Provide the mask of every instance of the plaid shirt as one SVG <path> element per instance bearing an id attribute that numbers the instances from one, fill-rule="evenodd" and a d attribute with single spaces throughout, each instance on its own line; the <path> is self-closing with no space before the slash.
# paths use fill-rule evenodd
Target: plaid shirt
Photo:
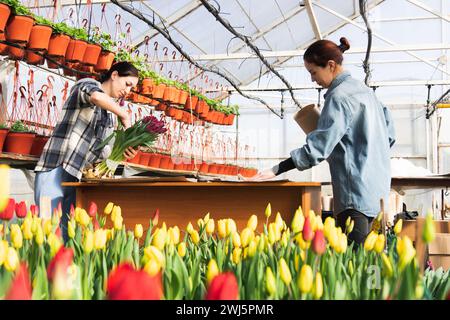
<path id="1" fill-rule="evenodd" d="M 87 78 L 79 81 L 72 87 L 70 95 L 63 107 L 63 112 L 61 117 L 44 149 L 35 169 L 36 172 L 41 171 L 48 171 L 60 166 L 68 173 L 76 178 L 80 179 L 82 175 L 81 171 L 87 163 L 92 163 L 101 156 L 102 150 L 97 150 L 98 145 L 103 141 L 107 129 L 113 126 L 112 114 L 96 106 L 90 102 L 90 97 L 93 92 L 103 92 L 100 82 Z"/>

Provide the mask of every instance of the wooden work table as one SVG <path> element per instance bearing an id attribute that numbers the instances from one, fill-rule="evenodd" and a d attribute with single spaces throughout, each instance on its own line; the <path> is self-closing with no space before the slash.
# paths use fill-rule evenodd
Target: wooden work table
<path id="1" fill-rule="evenodd" d="M 141 223 L 146 229 L 155 209 L 160 208 L 160 222 L 165 221 L 168 226 L 177 225 L 181 228 L 185 228 L 189 222 L 196 226 L 197 220 L 209 212 L 213 219 L 232 218 L 236 221 L 238 228 L 244 228 L 249 217 L 255 213 L 258 217 L 258 229 L 262 230 L 262 224 L 265 219 L 264 213 L 267 203 L 271 203 L 273 219 L 278 210 L 289 224 L 296 209 L 301 205 L 304 210 L 312 209 L 316 212 L 320 212 L 320 194 L 321 184 L 317 182 L 294 182 L 282 181 L 260 182 L 190 182 L 182 178 L 147 178 L 140 178 L 97 180 L 87 182 L 63 183 L 63 186 L 72 186 L 76 188 L 77 196 L 77 205 L 87 209 L 91 200 L 95 201 L 101 211 L 110 201 L 122 207 L 122 215 L 127 228 L 131 228 L 137 223 Z"/>

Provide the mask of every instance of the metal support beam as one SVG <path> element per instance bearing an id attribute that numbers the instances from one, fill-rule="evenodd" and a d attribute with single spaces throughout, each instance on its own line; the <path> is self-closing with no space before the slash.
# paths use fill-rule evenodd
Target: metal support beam
<path id="1" fill-rule="evenodd" d="M 309 18 L 310 22 L 316 38 L 317 40 L 321 40 L 322 38 L 319 25 L 312 6 L 312 1 L 314 0 L 306 0 L 304 1 Z"/>
<path id="2" fill-rule="evenodd" d="M 38 6 L 34 5 L 29 6 L 30 9 L 38 8 L 52 7 L 54 6 L 54 2 L 55 0 L 41 0 L 43 1 L 38 1 L 40 2 Z M 59 2 L 58 6 L 71 6 L 76 5 L 74 0 L 57 0 Z M 91 0 L 90 2 L 93 4 L 98 4 L 107 3 L 111 2 L 108 0 Z M 88 1 L 89 0 L 79 0 L 78 2 L 77 0 L 77 5 L 86 5 Z M 123 0 L 119 2 L 131 2 L 130 0 L 126 0 L 126 1 Z"/>
<path id="3" fill-rule="evenodd" d="M 347 22 L 364 31 L 366 31 L 365 27 L 362 26 L 354 21 L 323 5 L 318 3 L 314 3 L 314 5 L 342 19 Z M 418 56 L 410 51 L 406 51 L 404 52 L 408 54 L 425 63 L 430 66 L 434 69 L 438 69 L 439 71 L 444 72 L 447 74 L 449 74 L 448 72 L 441 68 L 440 68 L 438 64 L 437 66 L 431 63 L 425 59 Z M 391 45 L 396 45 L 396 43 L 379 34 L 375 32 L 373 32 L 373 36 L 374 36 L 385 42 L 390 44 Z"/>
<path id="4" fill-rule="evenodd" d="M 446 21 L 446 22 L 450 22 L 450 16 L 447 15 L 447 16 L 441 14 L 435 11 L 431 8 L 421 2 L 417 0 L 406 0 L 410 3 L 440 18 Z"/>

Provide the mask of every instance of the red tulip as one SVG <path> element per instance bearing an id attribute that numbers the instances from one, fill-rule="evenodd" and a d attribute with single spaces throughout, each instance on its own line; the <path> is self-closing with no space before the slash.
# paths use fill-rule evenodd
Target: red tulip
<path id="1" fill-rule="evenodd" d="M 19 202 L 21 203 L 16 203 L 15 206 L 15 212 L 17 217 L 20 218 L 25 218 L 25 217 L 27 213 L 27 207 L 25 202 L 23 201 Z"/>
<path id="2" fill-rule="evenodd" d="M 6 296 L 6 300 L 32 300 L 32 288 L 28 271 L 26 266 L 23 262 L 19 268 L 11 283 L 8 291 Z"/>
<path id="3" fill-rule="evenodd" d="M 3 212 L 0 213 L 0 219 L 3 220 L 10 220 L 13 218 L 15 209 L 15 200 L 11 198 L 10 198 L 8 203 L 6 207 Z"/>
<path id="4" fill-rule="evenodd" d="M 158 224 L 159 218 L 159 208 L 157 208 L 155 212 L 152 220 L 153 222 L 153 226 L 156 226 Z"/>
<path id="5" fill-rule="evenodd" d="M 312 229 L 310 219 L 308 215 L 305 220 L 302 232 L 302 236 L 305 241 L 310 241 L 313 239 L 314 235 L 314 233 Z"/>
<path id="6" fill-rule="evenodd" d="M 59 226 L 58 226 L 55 231 L 55 235 L 61 239 L 62 237 L 62 232 Z"/>
<path id="7" fill-rule="evenodd" d="M 326 248 L 326 241 L 324 235 L 323 230 L 317 230 L 314 235 L 314 237 L 312 241 L 312 248 L 315 253 L 319 255 L 321 255 L 325 252 Z"/>
<path id="8" fill-rule="evenodd" d="M 72 248 L 67 248 L 63 246 L 62 245 L 56 254 L 50 262 L 47 268 L 47 274 L 49 281 L 52 281 L 56 273 L 57 268 L 58 269 L 62 269 L 64 271 L 66 271 L 68 267 L 72 264 L 73 260 L 74 253 Z"/>
<path id="9" fill-rule="evenodd" d="M 89 210 L 88 213 L 91 218 L 92 218 L 96 217 L 97 213 L 97 206 L 95 202 L 91 202 L 89 206 Z"/>
<path id="10" fill-rule="evenodd" d="M 226 272 L 218 275 L 214 277 L 208 289 L 205 299 L 208 300 L 237 300 L 239 295 L 239 289 L 237 281 L 235 276 L 233 272 Z"/>
<path id="11" fill-rule="evenodd" d="M 32 204 L 31 206 L 30 204 L 30 210 L 33 216 L 37 216 L 39 211 L 39 207 L 36 205 Z"/>
<path id="12" fill-rule="evenodd" d="M 128 263 L 123 263 L 110 273 L 107 282 L 107 291 L 108 299 L 113 300 L 159 300 L 163 298 L 163 291 L 161 275 L 160 273 L 153 277 L 144 271 L 140 270 L 136 270 Z"/>

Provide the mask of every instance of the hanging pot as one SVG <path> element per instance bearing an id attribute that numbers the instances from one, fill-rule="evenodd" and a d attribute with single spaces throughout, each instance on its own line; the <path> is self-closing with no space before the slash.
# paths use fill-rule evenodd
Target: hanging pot
<path id="1" fill-rule="evenodd" d="M 127 161 L 130 163 L 139 164 L 140 164 L 140 159 L 142 152 L 139 150 L 133 159 Z"/>
<path id="2" fill-rule="evenodd" d="M 3 149 L 3 146 L 6 138 L 8 134 L 9 130 L 8 128 L 3 128 L 5 129 L 0 129 L 0 153 Z"/>
<path id="3" fill-rule="evenodd" d="M 22 60 L 25 56 L 25 51 L 22 47 L 20 48 L 12 46 L 8 46 L 8 57 L 13 60 Z"/>
<path id="4" fill-rule="evenodd" d="M 7 22 L 10 15 L 11 11 L 10 7 L 8 5 L 1 3 L 0 4 L 0 33 L 4 33 Z"/>
<path id="5" fill-rule="evenodd" d="M 164 95 L 166 89 L 167 89 L 165 84 L 161 83 L 162 84 L 155 85 L 153 88 L 152 97 L 155 99 L 162 99 Z"/>
<path id="6" fill-rule="evenodd" d="M 35 50 L 47 50 L 49 45 L 50 38 L 52 34 L 52 28 L 48 26 L 44 25 L 34 25 L 31 30 L 31 31 L 27 47 L 30 49 Z"/>
<path id="7" fill-rule="evenodd" d="M 36 135 L 36 137 L 34 139 L 30 152 L 31 155 L 38 157 L 40 157 L 46 144 L 50 137 L 49 136 L 41 135 Z"/>
<path id="8" fill-rule="evenodd" d="M 160 167 L 161 155 L 162 154 L 155 153 L 151 153 L 150 159 L 148 165 L 149 166 L 154 168 L 158 168 Z"/>
<path id="9" fill-rule="evenodd" d="M 88 43 L 83 57 L 82 62 L 86 65 L 91 66 L 95 66 L 97 63 L 102 49 L 101 46 L 100 46 L 96 44 L 92 44 Z"/>
<path id="10" fill-rule="evenodd" d="M 16 153 L 24 155 L 29 155 L 30 153 L 33 142 L 36 135 L 35 133 L 25 132 L 12 132 L 10 131 L 7 136 L 4 145 L 4 152 Z"/>
<path id="11" fill-rule="evenodd" d="M 186 100 L 185 107 L 186 110 L 195 110 L 196 106 L 198 102 L 198 96 L 188 96 Z"/>
<path id="12" fill-rule="evenodd" d="M 47 67 L 50 69 L 58 69 L 62 67 L 56 63 L 50 61 L 48 57 L 47 60 Z M 59 56 L 61 57 L 56 56 L 52 56 L 50 59 L 51 59 L 57 62 L 62 65 L 64 65 L 65 61 L 65 60 L 64 56 Z"/>
<path id="13" fill-rule="evenodd" d="M 80 40 L 71 39 L 67 48 L 66 54 L 65 57 L 67 62 L 78 62 L 82 61 L 83 58 L 87 47 L 88 46 L 87 42 Z"/>
<path id="14" fill-rule="evenodd" d="M 13 15 L 9 20 L 9 22 L 6 27 L 6 39 L 11 42 L 22 43 L 24 44 L 28 42 L 34 22 L 34 20 L 32 17 L 20 15 Z"/>
<path id="15" fill-rule="evenodd" d="M 40 65 L 44 64 L 44 57 L 35 53 L 34 53 L 31 51 L 26 51 L 25 61 L 29 64 L 32 65 Z"/>
<path id="16" fill-rule="evenodd" d="M 142 84 L 140 92 L 142 94 L 148 95 L 149 93 L 150 95 L 153 90 L 154 82 L 152 78 L 146 78 L 142 80 Z"/>
<path id="17" fill-rule="evenodd" d="M 8 51 L 8 45 L 1 43 L 0 44 L 0 55 L 7 55 Z M 4 33 L 0 33 L 0 40 L 6 40 L 6 38 Z"/>
<path id="18" fill-rule="evenodd" d="M 71 39 L 68 35 L 60 34 L 53 34 L 50 39 L 47 53 L 49 56 L 64 57 L 65 57 L 68 46 Z"/>
<path id="19" fill-rule="evenodd" d="M 103 72 L 108 71 L 111 67 L 114 61 L 115 55 L 115 53 L 108 51 L 102 51 L 95 66 L 95 71 L 99 72 Z"/>
<path id="20" fill-rule="evenodd" d="M 139 163 L 144 166 L 148 166 L 149 161 L 150 157 L 150 153 L 146 152 L 142 152 L 140 158 Z"/>
<path id="21" fill-rule="evenodd" d="M 199 171 L 203 173 L 208 173 L 209 171 L 209 164 L 205 162 L 201 162 L 203 163 L 200 165 Z"/>

